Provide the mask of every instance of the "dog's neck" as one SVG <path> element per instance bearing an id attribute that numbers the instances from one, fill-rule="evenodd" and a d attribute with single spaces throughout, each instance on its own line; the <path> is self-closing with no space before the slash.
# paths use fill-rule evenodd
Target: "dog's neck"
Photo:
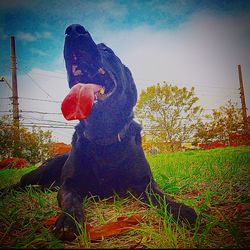
<path id="1" fill-rule="evenodd" d="M 124 139 L 131 124 L 132 120 L 130 122 L 126 123 L 124 127 L 117 133 L 112 136 L 101 138 L 93 138 L 88 135 L 85 130 L 84 132 L 84 137 L 94 144 L 106 146 L 104 145 L 110 145 L 115 143 L 122 142 Z"/>
<path id="2" fill-rule="evenodd" d="M 85 138 L 89 141 L 94 144 L 101 145 L 106 146 L 104 145 L 109 145 L 122 142 L 127 135 L 130 127 L 133 120 L 133 115 L 131 115 L 128 119 L 127 121 L 122 128 L 117 131 L 115 131 L 111 134 L 103 137 L 97 137 L 93 136 L 89 133 L 88 132 L 88 127 L 85 122 L 80 122 L 81 126 L 83 129 L 83 134 Z"/>

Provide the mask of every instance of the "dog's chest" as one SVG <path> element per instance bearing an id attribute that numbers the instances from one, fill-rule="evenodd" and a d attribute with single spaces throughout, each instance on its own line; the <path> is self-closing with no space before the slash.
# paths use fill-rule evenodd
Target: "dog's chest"
<path id="1" fill-rule="evenodd" d="M 115 183 L 120 179 L 121 179 L 124 174 L 126 174 L 127 164 L 125 163 L 126 159 L 126 153 L 122 150 L 115 150 L 114 148 L 110 148 L 100 149 L 100 148 L 96 150 L 93 156 L 94 161 L 93 162 L 92 169 L 100 185 L 102 185 L 108 182 L 109 183 Z"/>

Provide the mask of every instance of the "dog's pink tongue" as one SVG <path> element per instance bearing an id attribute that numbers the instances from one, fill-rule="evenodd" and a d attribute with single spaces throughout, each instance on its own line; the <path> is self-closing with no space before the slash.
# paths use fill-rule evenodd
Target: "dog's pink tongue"
<path id="1" fill-rule="evenodd" d="M 72 87 L 69 93 L 64 99 L 61 106 L 61 109 L 65 119 L 70 120 L 81 120 L 87 118 L 91 111 L 94 101 L 94 96 L 96 92 L 100 91 L 101 87 L 100 85 L 94 84 L 86 84 L 78 83 Z"/>

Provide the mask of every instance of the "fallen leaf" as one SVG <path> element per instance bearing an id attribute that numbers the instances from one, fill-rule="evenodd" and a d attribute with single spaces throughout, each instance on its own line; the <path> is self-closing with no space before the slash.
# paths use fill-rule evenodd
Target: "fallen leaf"
<path id="1" fill-rule="evenodd" d="M 200 201 L 197 202 L 197 206 L 199 206 L 199 207 L 203 204 L 205 203 L 205 199 L 203 198 L 201 198 Z"/>
<path id="2" fill-rule="evenodd" d="M 223 221 L 223 217 L 220 211 L 218 210 L 216 210 L 215 215 L 215 216 L 219 221 Z"/>
<path id="3" fill-rule="evenodd" d="M 103 225 L 99 226 L 91 226 L 88 222 L 86 225 L 86 230 L 87 236 L 89 240 L 94 240 L 101 239 L 105 237 L 109 237 L 123 233 L 134 229 L 139 228 L 138 222 L 139 223 L 142 219 L 142 218 L 140 214 L 135 214 L 129 217 L 126 216 L 118 217 L 116 222 L 109 222 Z M 58 217 L 57 216 L 53 216 L 46 219 L 46 220 L 42 221 L 42 224 L 46 226 L 50 226 L 54 225 Z"/>
<path id="4" fill-rule="evenodd" d="M 42 224 L 46 226 L 50 226 L 54 225 L 58 217 L 59 216 L 53 216 L 51 217 L 50 217 L 46 219 L 43 221 L 42 220 Z"/>
<path id="5" fill-rule="evenodd" d="M 137 214 L 135 214 L 128 218 L 129 217 L 123 217 L 117 218 L 117 222 L 109 222 L 101 226 L 93 227 L 88 224 L 86 228 L 88 239 L 93 240 L 100 239 L 104 237 L 109 237 L 120 234 L 124 232 L 130 231 L 130 230 L 138 228 L 138 223 L 142 220 L 141 215 Z"/>

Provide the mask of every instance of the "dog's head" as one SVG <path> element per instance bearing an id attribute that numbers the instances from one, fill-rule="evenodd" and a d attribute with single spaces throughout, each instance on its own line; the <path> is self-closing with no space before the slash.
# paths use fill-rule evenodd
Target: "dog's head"
<path id="1" fill-rule="evenodd" d="M 127 67 L 123 65 L 121 61 L 109 47 L 102 43 L 96 44 L 87 30 L 82 26 L 77 24 L 73 24 L 66 29 L 65 33 L 64 56 L 68 77 L 68 82 L 70 88 L 79 83 L 86 84 L 92 83 L 101 86 L 95 94 L 94 104 L 89 116 L 83 121 L 88 130 L 87 132 L 93 137 L 101 137 L 110 135 L 119 131 L 133 114 L 133 108 L 137 100 L 137 92 L 135 84 L 130 71 Z"/>

